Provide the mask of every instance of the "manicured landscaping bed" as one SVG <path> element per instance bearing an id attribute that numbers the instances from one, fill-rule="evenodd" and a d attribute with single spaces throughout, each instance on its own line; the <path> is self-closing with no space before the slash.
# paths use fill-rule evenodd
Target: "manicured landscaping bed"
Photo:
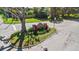
<path id="1" fill-rule="evenodd" d="M 40 34 L 36 36 L 33 37 L 35 38 L 31 38 L 31 36 L 30 35 L 26 35 L 22 45 L 23 49 L 25 47 L 31 47 L 36 45 L 42 42 L 48 38 L 49 37 L 56 32 L 56 29 L 55 28 L 51 28 L 49 32 L 44 34 Z M 19 33 L 21 32 L 17 32 L 15 33 L 16 35 L 14 37 L 10 38 L 10 43 L 12 43 L 12 44 L 16 42 L 18 39 L 19 38 L 17 33 L 21 34 Z M 19 40 L 15 45 L 16 49 L 19 45 Z M 30 42 L 29 43 L 29 41 L 30 41 Z"/>
<path id="2" fill-rule="evenodd" d="M 26 47 L 28 48 L 28 47 L 31 47 L 36 45 L 46 40 L 49 37 L 56 32 L 56 29 L 55 28 L 49 28 L 49 30 L 43 30 L 43 29 L 41 30 L 41 29 L 37 33 L 36 32 L 34 33 L 34 32 L 31 32 L 31 30 L 28 30 L 28 34 L 26 34 L 23 41 L 22 48 L 25 48 Z M 19 38 L 21 33 L 20 31 L 16 32 L 12 34 L 11 37 L 9 39 L 10 40 L 10 43 L 14 44 L 17 41 L 17 43 L 14 45 L 17 49 L 19 45 Z M 31 29 L 31 28 L 30 28 Z M 36 33 L 36 34 L 35 34 Z M 18 40 L 18 41 L 17 40 Z"/>

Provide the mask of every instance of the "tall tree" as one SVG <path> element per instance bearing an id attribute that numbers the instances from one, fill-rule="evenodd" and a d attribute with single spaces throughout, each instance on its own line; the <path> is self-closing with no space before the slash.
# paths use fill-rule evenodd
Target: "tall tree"
<path id="1" fill-rule="evenodd" d="M 54 20 L 55 17 L 57 21 L 60 17 L 64 16 L 63 15 L 63 8 L 61 7 L 50 7 L 51 15 L 51 20 L 55 21 Z"/>
<path id="2" fill-rule="evenodd" d="M 18 8 L 20 7 L 16 8 L 18 7 L 13 8 L 9 7 L 8 8 L 4 8 L 5 13 L 6 12 L 8 12 L 13 16 L 11 17 L 15 17 L 20 20 L 21 24 L 21 32 L 23 33 L 27 32 L 26 29 L 25 22 L 26 14 L 25 16 L 26 8 L 22 7 Z"/>
<path id="3" fill-rule="evenodd" d="M 21 34 L 19 38 L 19 43 L 18 50 L 22 50 L 22 44 L 25 36 L 27 32 L 25 24 L 26 13 L 25 15 L 26 11 L 26 8 L 22 7 L 14 7 L 10 8 L 12 7 L 6 7 L 8 8 L 3 8 L 4 11 L 7 12 L 11 13 L 12 16 L 15 17 L 20 20 L 21 24 Z"/>

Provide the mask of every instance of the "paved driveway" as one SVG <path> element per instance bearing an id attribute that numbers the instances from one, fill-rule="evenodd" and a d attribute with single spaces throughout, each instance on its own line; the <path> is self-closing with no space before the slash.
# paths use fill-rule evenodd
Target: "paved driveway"
<path id="1" fill-rule="evenodd" d="M 68 50 L 68 51 L 77 51 L 78 50 L 79 51 L 79 22 L 75 22 L 75 21 L 67 21 L 65 20 L 63 23 L 57 24 L 55 25 L 58 31 L 58 33 L 55 34 L 50 37 L 50 38 L 47 39 L 48 39 L 43 42 L 42 43 L 36 46 L 33 47 L 28 50 L 28 49 L 24 49 L 28 51 L 43 51 L 43 48 L 48 48 L 49 51 L 67 51 Z M 44 47 L 42 48 L 42 47 Z M 51 26 L 52 26 L 52 25 Z"/>
<path id="2" fill-rule="evenodd" d="M 75 51 L 79 50 L 79 38 L 78 40 L 79 36 L 79 22 L 73 21 L 63 20 L 65 21 L 59 24 L 55 24 L 55 26 L 57 29 L 57 33 L 53 35 L 49 38 L 43 42 L 29 49 L 26 49 L 26 48 L 22 50 L 29 51 L 43 51 L 43 48 L 48 48 L 49 51 L 52 51 L 57 50 L 55 51 L 64 50 L 62 51 L 67 50 L 65 51 L 69 50 L 71 51 L 72 50 L 77 50 Z M 7 24 L 3 24 L 2 20 L 1 22 L 0 20 L 0 36 L 6 36 L 6 39 L 8 37 L 14 32 L 18 30 L 21 30 L 21 25 L 20 24 L 12 25 L 14 24 L 11 25 Z M 38 24 L 36 23 L 26 23 L 26 26 L 27 28 L 32 26 L 32 24 Z M 51 23 L 47 22 L 50 27 L 53 27 L 53 23 Z M 12 50 L 18 50 L 14 48 L 13 48 Z"/>

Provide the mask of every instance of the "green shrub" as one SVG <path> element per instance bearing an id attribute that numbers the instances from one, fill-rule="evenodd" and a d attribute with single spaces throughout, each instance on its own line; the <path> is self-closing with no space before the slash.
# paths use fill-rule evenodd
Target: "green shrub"
<path id="1" fill-rule="evenodd" d="M 37 25 L 34 25 L 32 26 L 32 31 L 33 31 L 33 33 L 36 35 L 40 33 L 43 33 L 44 32 L 44 33 L 46 32 L 49 31 L 49 27 L 48 27 L 47 23 L 44 23 L 44 24 L 43 23 L 39 23 Z M 38 32 L 40 32 L 38 33 Z"/>
<path id="2" fill-rule="evenodd" d="M 79 14 L 68 14 L 70 15 L 66 14 L 65 13 L 64 18 L 69 19 L 79 19 Z"/>
<path id="3" fill-rule="evenodd" d="M 18 30 L 17 32 L 13 33 L 10 38 L 10 39 L 16 36 L 19 37 L 20 33 Z"/>

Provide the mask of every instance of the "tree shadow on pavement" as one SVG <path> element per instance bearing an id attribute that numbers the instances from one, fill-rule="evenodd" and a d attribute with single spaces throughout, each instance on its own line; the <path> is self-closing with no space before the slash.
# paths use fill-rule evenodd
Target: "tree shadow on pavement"
<path id="1" fill-rule="evenodd" d="M 0 40 L 2 41 L 2 39 L 6 36 L 0 36 Z"/>
<path id="2" fill-rule="evenodd" d="M 12 43 L 8 46 L 1 48 L 0 47 L 0 51 L 2 51 L 6 49 L 6 51 L 9 51 L 13 49 L 14 48 L 18 49 L 16 50 L 18 51 L 22 51 L 22 47 L 25 35 L 27 34 L 25 33 L 20 33 L 18 36 L 17 34 L 18 38 L 14 43 Z M 19 44 L 17 48 L 16 47 L 17 42 L 19 42 Z M 8 44 L 9 43 L 11 39 L 10 37 Z"/>
<path id="3" fill-rule="evenodd" d="M 0 23 L 1 26 L 3 23 Z"/>
<path id="4" fill-rule="evenodd" d="M 14 48 L 14 46 L 19 40 L 18 38 L 15 43 L 11 44 L 8 46 L 1 48 L 0 47 L 0 51 L 4 51 L 2 50 L 6 49 L 8 50 L 6 51 L 9 51 Z M 10 49 L 7 49 L 7 48 L 8 48 Z"/>
<path id="5" fill-rule="evenodd" d="M 14 46 L 10 45 L 9 46 L 1 48 L 0 47 L 0 51 L 2 51 L 7 48 L 12 47 Z"/>

